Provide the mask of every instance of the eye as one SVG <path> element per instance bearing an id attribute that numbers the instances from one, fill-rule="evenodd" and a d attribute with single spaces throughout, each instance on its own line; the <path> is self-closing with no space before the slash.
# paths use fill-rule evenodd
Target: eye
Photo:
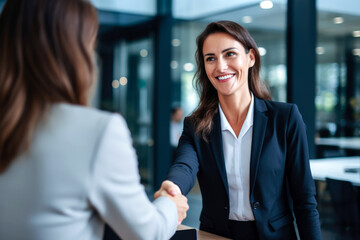
<path id="1" fill-rule="evenodd" d="M 215 60 L 215 58 L 213 57 L 208 57 L 204 60 L 207 62 L 210 62 Z"/>
<path id="2" fill-rule="evenodd" d="M 226 56 L 229 57 L 234 56 L 237 54 L 234 52 L 226 52 Z"/>

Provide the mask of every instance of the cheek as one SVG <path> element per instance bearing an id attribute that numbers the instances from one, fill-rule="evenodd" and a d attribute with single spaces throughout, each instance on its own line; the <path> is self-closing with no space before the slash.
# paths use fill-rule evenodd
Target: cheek
<path id="1" fill-rule="evenodd" d="M 242 72 L 247 72 L 249 68 L 249 67 L 248 63 L 244 61 L 240 61 L 238 64 L 238 69 L 241 69 Z"/>
<path id="2" fill-rule="evenodd" d="M 238 69 L 244 69 L 245 65 L 246 65 L 244 61 L 241 59 L 238 60 L 234 63 Z"/>
<path id="3" fill-rule="evenodd" d="M 210 79 L 212 71 L 210 66 L 206 65 L 208 66 L 205 66 L 205 72 L 208 78 Z"/>

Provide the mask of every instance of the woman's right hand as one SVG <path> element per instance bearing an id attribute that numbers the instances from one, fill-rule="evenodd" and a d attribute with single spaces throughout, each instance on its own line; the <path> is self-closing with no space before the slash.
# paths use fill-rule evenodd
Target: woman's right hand
<path id="1" fill-rule="evenodd" d="M 154 195 L 154 199 L 158 198 L 161 194 L 161 192 L 165 191 L 166 192 L 172 196 L 176 196 L 178 194 L 182 194 L 180 188 L 174 183 L 168 180 L 164 180 L 166 181 L 163 181 L 160 188 Z"/>
<path id="2" fill-rule="evenodd" d="M 154 197 L 155 199 L 161 196 L 164 196 L 170 198 L 176 205 L 178 213 L 178 224 L 182 224 L 181 223 L 186 217 L 186 213 L 189 208 L 187 201 L 187 199 L 183 194 L 182 196 L 180 188 L 177 185 L 172 182 L 168 180 L 165 180 L 162 184 L 160 189 L 156 192 L 155 191 Z"/>

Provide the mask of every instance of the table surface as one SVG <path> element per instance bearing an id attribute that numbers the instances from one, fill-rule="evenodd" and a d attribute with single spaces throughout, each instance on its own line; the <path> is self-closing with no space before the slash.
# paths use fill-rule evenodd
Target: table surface
<path id="1" fill-rule="evenodd" d="M 354 186 L 360 186 L 360 156 L 353 157 L 344 157 L 330 158 L 314 159 L 310 160 L 310 165 L 312 173 L 314 180 L 326 181 L 325 180 L 326 177 L 335 179 L 340 180 L 350 181 Z M 358 170 L 353 172 L 347 172 L 344 170 Z"/>
<path id="2" fill-rule="evenodd" d="M 228 240 L 229 238 L 222 237 L 217 235 L 200 230 L 196 229 L 197 231 L 197 239 L 200 240 Z M 177 230 L 192 229 L 194 228 L 184 225 L 179 225 L 177 229 Z"/>
<path id="3" fill-rule="evenodd" d="M 360 150 L 360 137 L 331 137 L 329 138 L 319 138 L 315 140 L 316 145 L 334 146 L 345 149 Z"/>

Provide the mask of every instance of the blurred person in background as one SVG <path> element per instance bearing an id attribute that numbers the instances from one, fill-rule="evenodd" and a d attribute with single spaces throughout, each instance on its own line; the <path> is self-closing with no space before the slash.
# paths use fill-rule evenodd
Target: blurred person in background
<path id="1" fill-rule="evenodd" d="M 0 222 L 0 239 L 37 239 L 102 239 L 105 222 L 123 239 L 168 239 L 175 233 L 177 225 L 185 217 L 188 207 L 186 198 L 182 195 L 170 196 L 164 190 L 154 202 L 150 202 L 140 182 L 136 154 L 132 146 L 131 136 L 124 119 L 120 115 L 104 112 L 87 107 L 90 93 L 94 80 L 94 51 L 98 25 L 96 9 L 86 0 L 7 0 L 0 16 Z"/>
<path id="2" fill-rule="evenodd" d="M 252 240 L 288 240 L 297 239 L 296 226 L 302 240 L 321 240 L 321 234 L 315 194 L 315 187 L 310 170 L 308 148 L 305 125 L 296 105 L 271 101 L 271 95 L 259 79 L 260 65 L 260 57 L 256 43 L 246 29 L 234 22 L 222 21 L 209 24 L 203 32 L 198 36 L 196 58 L 198 68 L 194 79 L 200 96 L 200 102 L 196 110 L 184 120 L 184 128 L 176 154 L 176 159 L 171 167 L 166 180 L 162 183 L 160 191 L 155 193 L 155 197 L 165 190 L 174 195 L 182 193 L 186 195 L 192 189 L 197 176 L 202 196 L 202 209 L 200 217 L 200 229 L 233 239 Z"/>
<path id="3" fill-rule="evenodd" d="M 177 106 L 172 108 L 171 113 L 170 132 L 170 141 L 172 152 L 172 162 L 175 158 L 175 152 L 178 145 L 179 140 L 182 133 L 183 123 L 183 111 L 181 107 Z"/>

